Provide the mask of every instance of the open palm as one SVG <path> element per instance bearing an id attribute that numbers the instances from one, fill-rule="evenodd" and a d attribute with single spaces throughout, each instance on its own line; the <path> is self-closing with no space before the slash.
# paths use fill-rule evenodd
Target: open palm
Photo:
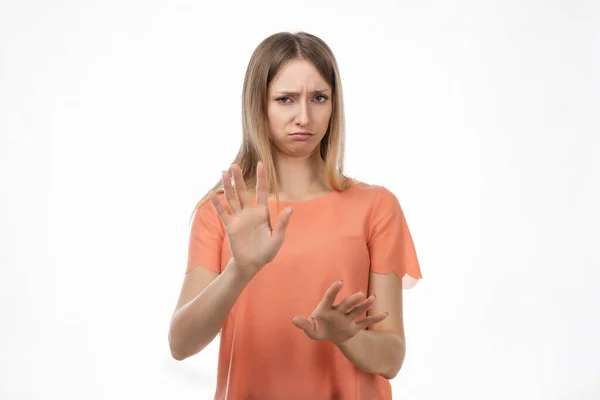
<path id="1" fill-rule="evenodd" d="M 346 298 L 338 304 L 334 305 L 335 300 L 343 285 L 343 281 L 336 281 L 326 292 L 323 298 L 309 318 L 298 316 L 291 318 L 294 325 L 304 331 L 309 338 L 316 340 L 329 340 L 336 344 L 340 344 L 356 335 L 360 330 L 373 325 L 382 321 L 387 317 L 388 313 L 382 313 L 378 315 L 368 316 L 357 321 L 354 321 L 364 313 L 371 309 L 375 301 L 375 296 L 373 295 L 364 300 L 365 294 L 361 292 L 356 293 Z"/>
<path id="2" fill-rule="evenodd" d="M 273 260 L 283 243 L 292 210 L 289 206 L 280 213 L 275 229 L 271 228 L 268 204 L 268 193 L 264 168 L 262 162 L 258 162 L 257 169 L 256 198 L 256 204 L 252 205 L 250 195 L 247 190 L 239 165 L 235 163 L 231 166 L 234 182 L 232 186 L 231 178 L 227 172 L 223 171 L 222 178 L 225 199 L 230 210 L 231 214 L 225 209 L 216 195 L 211 190 L 209 194 L 211 201 L 224 224 L 229 239 L 231 254 L 237 265 L 248 277 L 254 276 L 264 265 Z"/>

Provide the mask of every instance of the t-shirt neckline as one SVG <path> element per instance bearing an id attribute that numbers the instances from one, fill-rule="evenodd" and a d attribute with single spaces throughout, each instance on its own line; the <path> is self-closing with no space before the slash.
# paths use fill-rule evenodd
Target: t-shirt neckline
<path id="1" fill-rule="evenodd" d="M 297 205 L 301 205 L 309 203 L 313 203 L 328 199 L 334 196 L 339 193 L 338 191 L 334 190 L 332 191 L 327 193 L 323 195 L 309 199 L 303 200 L 279 200 L 279 204 Z M 277 203 L 277 201 L 274 197 L 273 199 L 268 199 L 269 204 L 270 203 Z"/>

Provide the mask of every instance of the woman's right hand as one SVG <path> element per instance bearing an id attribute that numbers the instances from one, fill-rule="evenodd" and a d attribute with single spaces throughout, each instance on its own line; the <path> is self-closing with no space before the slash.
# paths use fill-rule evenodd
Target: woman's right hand
<path id="1" fill-rule="evenodd" d="M 266 264 L 273 260 L 283 243 L 292 210 L 290 206 L 280 213 L 275 230 L 271 228 L 268 204 L 268 194 L 263 163 L 259 161 L 257 166 L 256 205 L 251 205 L 251 197 L 247 190 L 239 165 L 235 163 L 231 166 L 234 183 L 232 187 L 230 175 L 224 170 L 222 176 L 224 195 L 232 214 L 227 212 L 216 195 L 211 191 L 209 195 L 212 203 L 224 224 L 229 239 L 231 254 L 240 273 L 247 279 L 251 279 Z"/>

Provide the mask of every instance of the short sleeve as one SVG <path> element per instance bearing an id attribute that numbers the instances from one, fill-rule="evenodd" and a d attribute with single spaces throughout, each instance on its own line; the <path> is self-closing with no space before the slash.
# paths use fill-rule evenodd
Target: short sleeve
<path id="1" fill-rule="evenodd" d="M 221 273 L 221 260 L 223 241 L 225 233 L 220 218 L 209 198 L 201 205 L 197 209 L 193 217 L 189 237 L 189 242 L 186 274 L 195 268 L 200 266 L 217 273 Z"/>
<path id="2" fill-rule="evenodd" d="M 414 243 L 404 214 L 397 197 L 385 187 L 379 186 L 370 214 L 368 247 L 371 261 L 371 272 L 386 274 L 392 271 L 403 280 L 403 289 L 412 288 L 422 277 Z"/>

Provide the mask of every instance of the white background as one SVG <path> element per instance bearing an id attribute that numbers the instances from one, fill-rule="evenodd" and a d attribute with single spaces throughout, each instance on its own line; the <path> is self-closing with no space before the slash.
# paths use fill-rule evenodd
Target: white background
<path id="1" fill-rule="evenodd" d="M 405 293 L 405 319 L 408 348 L 405 366 L 393 383 L 394 399 L 600 399 L 599 255 L 600 109 L 600 3 L 593 1 L 354 1 L 260 1 L 210 4 L 178 1 L 0 1 L 0 313 L 0 399 L 211 399 L 215 388 L 217 343 L 182 363 L 171 358 L 166 335 L 185 269 L 190 214 L 195 203 L 218 179 L 237 151 L 241 135 L 241 88 L 249 56 L 262 39 L 278 31 L 308 31 L 327 41 L 338 59 L 345 93 L 347 125 L 347 173 L 365 182 L 385 185 L 398 196 L 411 229 L 425 279 Z"/>

